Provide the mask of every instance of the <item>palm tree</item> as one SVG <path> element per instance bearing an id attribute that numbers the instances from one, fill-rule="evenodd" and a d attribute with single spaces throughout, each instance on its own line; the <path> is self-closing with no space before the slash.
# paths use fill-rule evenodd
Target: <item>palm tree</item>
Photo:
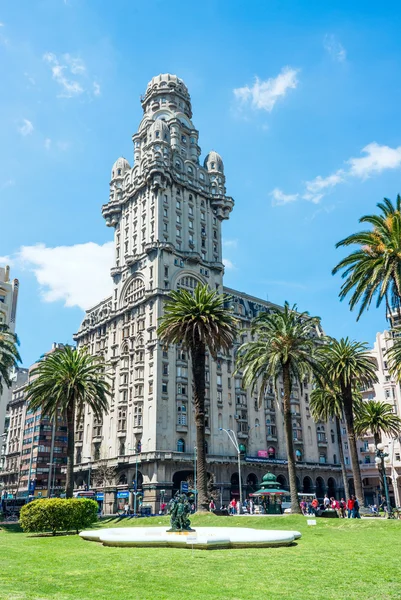
<path id="1" fill-rule="evenodd" d="M 66 498 L 73 496 L 74 481 L 73 473 L 74 465 L 75 423 L 80 421 L 85 405 L 89 406 L 96 417 L 101 417 L 108 409 L 109 384 L 105 380 L 104 362 L 99 356 L 90 356 L 84 348 L 78 349 L 66 346 L 61 347 L 42 357 L 30 373 L 31 381 L 27 387 L 27 398 L 30 409 L 35 410 L 41 407 L 43 415 L 47 415 L 56 422 L 58 415 L 62 415 L 67 423 L 67 460 L 66 483 Z"/>
<path id="2" fill-rule="evenodd" d="M 366 343 L 352 341 L 347 337 L 339 340 L 331 339 L 330 343 L 322 347 L 323 363 L 323 368 L 328 385 L 334 381 L 338 385 L 346 423 L 355 489 L 355 493 L 360 503 L 363 501 L 362 482 L 356 443 L 356 436 L 354 424 L 355 396 L 354 390 L 359 387 L 373 383 L 377 381 L 375 362 L 369 353 Z"/>
<path id="3" fill-rule="evenodd" d="M 236 333 L 235 320 L 232 312 L 225 307 L 226 297 L 208 289 L 207 285 L 198 284 L 193 294 L 183 289 L 170 292 L 171 299 L 165 304 L 164 313 L 160 320 L 158 335 L 167 345 L 174 344 L 180 344 L 189 351 L 192 360 L 195 412 L 197 459 L 198 508 L 203 511 L 208 509 L 206 460 L 205 443 L 205 389 L 206 367 L 206 351 L 208 350 L 214 359 L 219 351 L 228 351 L 232 345 Z"/>
<path id="4" fill-rule="evenodd" d="M 355 431 L 359 438 L 369 432 L 374 436 L 375 447 L 380 442 L 382 434 L 393 437 L 399 436 L 401 429 L 401 419 L 393 412 L 393 408 L 391 404 L 385 403 L 375 400 L 368 400 L 363 402 L 359 411 L 355 419 Z M 379 470 L 380 486 L 382 495 L 384 495 L 384 474 L 380 468 Z"/>
<path id="5" fill-rule="evenodd" d="M 6 324 L 0 323 L 0 396 L 3 391 L 3 382 L 7 388 L 11 386 L 10 372 L 12 368 L 17 366 L 21 359 L 17 347 L 19 343 L 17 336 L 13 333 Z"/>
<path id="6" fill-rule="evenodd" d="M 373 435 L 376 447 L 381 440 L 382 433 L 388 436 L 395 437 L 399 436 L 401 429 L 401 419 L 394 413 L 392 405 L 375 400 L 367 400 L 362 403 L 359 411 L 355 418 L 355 432 L 359 437 L 369 432 Z"/>
<path id="7" fill-rule="evenodd" d="M 334 419 L 339 449 L 339 456 L 342 474 L 343 486 L 347 502 L 349 498 L 349 488 L 343 448 L 341 434 L 341 426 L 340 421 L 343 416 L 342 399 L 339 390 L 332 386 L 318 386 L 312 392 L 310 398 L 310 408 L 312 416 L 315 421 L 321 420 L 327 422 L 330 418 Z"/>
<path id="8" fill-rule="evenodd" d="M 360 218 L 359 223 L 369 223 L 373 229 L 355 233 L 337 243 L 336 247 L 345 247 L 355 244 L 361 247 L 340 261 L 331 273 L 335 274 L 341 270 L 344 281 L 339 295 L 342 301 L 348 294 L 351 294 L 349 303 L 351 310 L 360 302 L 358 320 L 366 308 L 368 309 L 374 297 L 378 297 L 376 303 L 379 307 L 384 298 L 388 316 L 396 309 L 401 317 L 401 198 L 398 194 L 395 205 L 387 198 L 377 205 L 381 212 L 379 215 L 367 215 Z"/>
<path id="9" fill-rule="evenodd" d="M 266 387 L 271 379 L 277 384 L 278 377 L 282 377 L 284 391 L 283 400 L 284 426 L 288 460 L 288 468 L 291 499 L 291 509 L 293 513 L 301 513 L 297 495 L 296 474 L 296 462 L 294 452 L 294 443 L 292 426 L 291 403 L 291 391 L 294 383 L 302 384 L 305 377 L 309 377 L 318 367 L 319 361 L 317 349 L 318 345 L 316 336 L 320 321 L 317 317 L 310 317 L 308 313 L 298 313 L 295 304 L 291 309 L 286 301 L 283 309 L 272 309 L 268 312 L 263 312 L 254 319 L 251 329 L 252 335 L 256 336 L 256 340 L 243 344 L 238 350 L 237 371 L 242 371 L 244 388 L 250 386 L 253 390 L 259 385 L 259 402 L 262 402 Z"/>

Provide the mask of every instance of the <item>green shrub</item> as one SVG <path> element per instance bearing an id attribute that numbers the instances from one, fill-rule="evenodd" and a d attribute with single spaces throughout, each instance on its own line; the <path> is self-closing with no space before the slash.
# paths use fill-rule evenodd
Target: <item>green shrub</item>
<path id="1" fill-rule="evenodd" d="M 94 500 L 86 499 L 62 499 L 55 498 L 51 499 L 42 499 L 33 501 L 22 507 L 20 515 L 20 523 L 24 532 L 38 532 L 51 531 L 54 536 L 57 531 L 67 531 L 73 529 L 78 533 L 79 530 L 89 526 L 97 520 L 97 515 L 98 505 Z"/>
<path id="2" fill-rule="evenodd" d="M 70 499 L 65 501 L 68 505 L 69 515 L 70 520 L 69 525 L 70 529 L 74 529 L 76 533 L 85 528 L 90 526 L 97 521 L 98 505 L 96 501 L 89 499 Z"/>

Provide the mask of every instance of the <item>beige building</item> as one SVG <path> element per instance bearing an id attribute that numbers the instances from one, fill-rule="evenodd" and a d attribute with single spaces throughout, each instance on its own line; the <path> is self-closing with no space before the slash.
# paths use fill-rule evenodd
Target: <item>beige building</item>
<path id="1" fill-rule="evenodd" d="M 239 344 L 250 338 L 250 321 L 261 311 L 269 310 L 272 304 L 244 293 L 223 287 L 222 226 L 234 207 L 234 200 L 227 195 L 223 161 L 214 150 L 200 163 L 199 133 L 193 123 L 190 97 L 184 82 L 174 75 L 165 74 L 152 78 L 141 100 L 144 115 L 133 138 L 134 165 L 120 157 L 112 167 L 108 202 L 101 208 L 106 224 L 114 229 L 115 260 L 111 271 L 113 294 L 88 311 L 75 338 L 79 346 L 87 346 L 91 353 L 103 355 L 108 363 L 113 392 L 109 412 L 99 421 L 87 410 L 77 430 L 76 457 L 77 487 L 84 487 L 88 474 L 105 461 L 117 470 L 116 482 L 108 485 L 104 499 L 110 511 L 115 509 L 117 499 L 135 490 L 134 479 L 144 494 L 144 501 L 156 509 L 163 493 L 168 498 L 193 471 L 195 455 L 195 431 L 193 411 L 191 368 L 187 353 L 178 347 L 163 348 L 157 337 L 157 323 L 170 290 L 183 288 L 191 291 L 200 282 L 228 295 L 242 326 L 233 351 L 207 363 L 207 392 L 206 427 L 208 469 L 214 485 L 219 489 L 224 503 L 239 492 L 237 455 L 228 438 L 219 428 L 228 428 L 236 432 L 243 453 L 242 482 L 244 493 L 252 491 L 267 470 L 273 471 L 285 487 L 288 483 L 280 383 L 277 399 L 272 386 L 267 390 L 263 405 L 259 407 L 256 396 L 241 388 L 241 378 L 234 375 L 235 352 Z M 310 386 L 306 383 L 292 392 L 293 426 L 300 490 L 310 491 L 317 488 L 318 494 L 340 492 L 341 483 L 337 442 L 333 424 L 314 423 L 308 409 Z"/>
<path id="2" fill-rule="evenodd" d="M 377 371 L 378 383 L 363 391 L 363 398 L 378 400 L 392 405 L 395 413 L 401 416 L 401 394 L 400 385 L 389 372 L 386 351 L 393 345 L 393 340 L 389 330 L 382 333 L 377 333 L 375 343 L 371 353 L 377 364 Z M 363 440 L 358 440 L 358 447 L 360 454 L 360 464 L 366 502 L 370 504 L 379 502 L 379 472 L 375 462 L 375 454 L 369 451 L 369 445 L 374 441 L 372 436 L 365 436 Z M 385 450 L 389 455 L 390 461 L 386 467 L 386 473 L 388 477 L 391 501 L 393 505 L 400 506 L 401 462 L 401 450 L 400 437 L 394 439 L 383 436 L 382 441 L 386 446 Z"/>

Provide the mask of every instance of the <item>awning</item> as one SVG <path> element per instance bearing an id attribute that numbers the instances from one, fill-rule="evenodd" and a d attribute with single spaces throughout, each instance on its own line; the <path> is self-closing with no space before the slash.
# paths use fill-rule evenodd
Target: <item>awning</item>
<path id="1" fill-rule="evenodd" d="M 276 489 L 271 489 L 267 490 L 261 490 L 250 494 L 250 496 L 259 496 L 278 495 L 283 495 L 288 492 L 286 492 L 282 490 Z"/>

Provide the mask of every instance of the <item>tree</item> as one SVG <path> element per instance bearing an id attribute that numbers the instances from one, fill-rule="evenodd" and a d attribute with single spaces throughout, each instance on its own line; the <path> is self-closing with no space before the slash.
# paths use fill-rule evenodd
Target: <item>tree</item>
<path id="1" fill-rule="evenodd" d="M 103 413 L 108 411 L 109 384 L 105 380 L 104 363 L 101 357 L 89 355 L 85 349 L 76 349 L 68 346 L 57 349 L 41 358 L 30 374 L 31 381 L 27 388 L 27 398 L 30 409 L 35 410 L 41 408 L 43 414 L 48 416 L 57 422 L 57 417 L 60 413 L 67 421 L 67 462 L 66 485 L 66 498 L 73 496 L 74 480 L 73 473 L 74 465 L 75 423 L 80 421 L 85 405 L 89 406 L 96 417 L 101 417 Z"/>
<path id="2" fill-rule="evenodd" d="M 11 386 L 10 372 L 12 368 L 17 366 L 21 359 L 17 348 L 19 344 L 18 338 L 9 328 L 6 324 L 0 323 L 0 396 L 3 391 L 3 382 L 7 388 Z"/>
<path id="3" fill-rule="evenodd" d="M 373 383 L 377 381 L 375 362 L 369 353 L 366 343 L 352 341 L 347 337 L 339 340 L 331 339 L 329 343 L 322 347 L 323 369 L 328 386 L 333 381 L 337 383 L 339 390 L 346 423 L 349 447 L 351 458 L 355 489 L 355 493 L 360 503 L 363 502 L 362 482 L 356 443 L 356 436 L 354 424 L 355 396 L 355 389 Z"/>
<path id="4" fill-rule="evenodd" d="M 310 398 L 310 408 L 312 416 L 315 421 L 328 421 L 330 418 L 334 420 L 335 424 L 339 450 L 339 456 L 342 474 L 343 485 L 347 502 L 349 498 L 349 488 L 343 448 L 342 444 L 341 429 L 340 421 L 343 415 L 342 400 L 339 389 L 334 386 L 318 386 L 312 392 Z"/>
<path id="5" fill-rule="evenodd" d="M 336 247 L 347 247 L 355 244 L 361 247 L 357 250 L 341 260 L 333 270 L 333 275 L 343 269 L 342 277 L 344 281 L 339 295 L 342 301 L 350 293 L 349 305 L 351 310 L 360 303 L 358 320 L 366 308 L 368 309 L 373 299 L 377 298 L 376 305 L 379 307 L 384 298 L 388 317 L 396 309 L 400 316 L 401 302 L 401 198 L 398 194 L 395 205 L 387 198 L 377 205 L 381 212 L 379 215 L 367 215 L 360 218 L 359 223 L 369 223 L 373 229 L 355 233 L 337 243 Z"/>
<path id="6" fill-rule="evenodd" d="M 382 434 L 393 437 L 399 436 L 401 429 L 401 419 L 394 413 L 392 405 L 375 400 L 367 400 L 362 403 L 359 411 L 355 418 L 355 432 L 359 437 L 369 432 L 373 435 L 376 447 L 381 440 Z"/>
<path id="7" fill-rule="evenodd" d="M 394 437 L 399 436 L 401 429 L 401 419 L 393 412 L 393 408 L 391 404 L 385 403 L 375 400 L 368 400 L 363 402 L 355 418 L 355 431 L 357 436 L 361 437 L 369 432 L 374 437 L 374 441 L 376 446 L 381 440 L 382 433 L 388 436 Z M 380 486 L 382 495 L 384 495 L 384 474 L 380 468 L 379 470 Z"/>
<path id="8" fill-rule="evenodd" d="M 243 374 L 243 387 L 252 387 L 252 391 L 259 385 L 259 401 L 262 402 L 266 387 L 271 379 L 277 384 L 278 377 L 282 377 L 284 390 L 283 403 L 285 438 L 288 458 L 288 467 L 292 512 L 301 513 L 298 501 L 296 479 L 296 463 L 294 451 L 291 408 L 291 392 L 294 383 L 302 384 L 305 377 L 309 377 L 318 367 L 319 361 L 317 336 L 320 320 L 315 317 L 310 317 L 306 312 L 298 313 L 295 304 L 291 309 L 286 301 L 283 309 L 272 309 L 268 312 L 263 312 L 252 321 L 251 333 L 257 339 L 244 344 L 238 349 L 237 370 Z"/>
<path id="9" fill-rule="evenodd" d="M 198 507 L 201 511 L 208 509 L 205 439 L 205 389 L 206 367 L 206 351 L 208 350 L 214 359 L 219 351 L 228 351 L 232 345 L 236 332 L 234 314 L 225 307 L 226 297 L 208 289 L 207 285 L 198 284 L 193 294 L 183 289 L 169 293 L 171 298 L 165 305 L 164 314 L 160 320 L 158 335 L 167 345 L 174 344 L 180 344 L 190 353 L 192 364 L 195 413 L 197 456 L 197 473 Z"/>

